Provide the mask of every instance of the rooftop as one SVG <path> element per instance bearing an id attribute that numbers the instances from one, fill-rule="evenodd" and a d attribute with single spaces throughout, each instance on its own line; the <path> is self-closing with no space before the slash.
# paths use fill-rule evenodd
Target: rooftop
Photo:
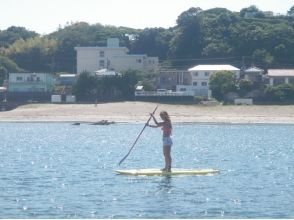
<path id="1" fill-rule="evenodd" d="M 246 68 L 245 73 L 251 73 L 262 72 L 260 73 L 264 72 L 264 70 L 256 67 L 251 67 L 247 69 Z"/>
<path id="2" fill-rule="evenodd" d="M 118 72 L 110 70 L 105 69 L 102 69 L 95 71 L 96 76 L 121 76 L 122 74 Z"/>
<path id="3" fill-rule="evenodd" d="M 233 66 L 229 65 L 198 65 L 193 67 L 187 70 L 190 71 L 223 71 L 221 70 L 230 71 L 236 71 L 241 70 Z"/>
<path id="4" fill-rule="evenodd" d="M 288 76 L 294 76 L 294 69 L 268 69 L 268 76 L 279 76 L 283 77 Z"/>
<path id="5" fill-rule="evenodd" d="M 70 77 L 74 78 L 78 75 L 74 74 L 60 74 L 59 77 Z"/>

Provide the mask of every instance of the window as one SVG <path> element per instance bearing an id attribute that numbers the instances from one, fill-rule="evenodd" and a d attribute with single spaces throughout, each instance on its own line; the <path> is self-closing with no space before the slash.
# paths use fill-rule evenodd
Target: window
<path id="1" fill-rule="evenodd" d="M 209 76 L 209 72 L 205 72 L 205 74 L 204 72 L 205 76 Z"/>
<path id="2" fill-rule="evenodd" d="M 105 52 L 104 51 L 100 51 L 99 55 L 100 53 L 100 57 L 105 57 Z"/>
<path id="3" fill-rule="evenodd" d="M 207 82 L 202 82 L 201 85 L 203 86 L 207 86 Z"/>
<path id="4" fill-rule="evenodd" d="M 142 60 L 140 59 L 136 59 L 137 64 L 138 63 L 142 63 Z"/>
<path id="5" fill-rule="evenodd" d="M 184 92 L 185 90 L 186 92 L 186 88 L 180 88 L 180 91 Z"/>
<path id="6" fill-rule="evenodd" d="M 198 72 L 193 72 L 193 76 L 198 76 Z"/>
<path id="7" fill-rule="evenodd" d="M 160 77 L 160 81 L 161 83 L 165 83 L 166 82 L 166 78 L 164 77 Z"/>
<path id="8" fill-rule="evenodd" d="M 17 76 L 16 79 L 16 81 L 22 81 L 24 79 L 20 76 Z"/>
<path id="9" fill-rule="evenodd" d="M 197 86 L 197 82 L 193 82 L 193 86 Z"/>
<path id="10" fill-rule="evenodd" d="M 105 64 L 104 60 L 100 60 L 99 62 L 99 66 L 102 67 L 106 66 L 105 65 Z"/>

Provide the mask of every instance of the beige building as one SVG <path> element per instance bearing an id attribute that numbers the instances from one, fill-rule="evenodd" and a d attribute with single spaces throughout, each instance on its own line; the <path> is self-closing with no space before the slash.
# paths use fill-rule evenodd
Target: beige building
<path id="1" fill-rule="evenodd" d="M 292 83 L 293 85 L 294 81 L 294 69 L 268 69 L 268 73 L 267 73 L 266 77 L 269 78 L 269 83 L 271 86 L 281 84 L 287 83 L 285 84 Z"/>
<path id="2" fill-rule="evenodd" d="M 103 69 L 107 69 L 117 71 L 122 71 L 130 69 L 145 71 L 153 71 L 157 69 L 158 65 L 158 57 L 149 57 L 145 54 L 136 54 L 132 55 L 127 53 L 129 52 L 128 48 L 119 46 L 119 39 L 115 38 L 107 39 L 107 47 L 75 47 L 77 54 L 77 73 L 82 73 L 80 72 L 87 71 L 93 73 L 98 70 Z"/>

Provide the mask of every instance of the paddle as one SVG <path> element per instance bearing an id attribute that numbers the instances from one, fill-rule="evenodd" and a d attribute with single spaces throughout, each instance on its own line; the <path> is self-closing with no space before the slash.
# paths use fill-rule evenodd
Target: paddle
<path id="1" fill-rule="evenodd" d="M 134 147 L 138 140 L 141 135 L 149 122 L 151 119 L 151 115 L 148 120 L 144 126 L 140 133 L 137 137 L 135 141 L 129 151 L 125 156 L 126 157 L 122 158 L 120 162 L 119 161 L 119 165 L 127 158 L 131 151 Z M 157 105 L 153 112 L 153 114 L 155 113 L 158 107 L 158 105 Z"/>

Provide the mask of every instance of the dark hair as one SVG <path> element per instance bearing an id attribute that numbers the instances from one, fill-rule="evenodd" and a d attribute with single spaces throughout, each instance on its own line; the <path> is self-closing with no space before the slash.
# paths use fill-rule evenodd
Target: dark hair
<path id="1" fill-rule="evenodd" d="M 164 117 L 165 119 L 166 120 L 171 123 L 170 117 L 168 113 L 165 111 L 161 111 L 160 114 L 160 116 Z"/>

